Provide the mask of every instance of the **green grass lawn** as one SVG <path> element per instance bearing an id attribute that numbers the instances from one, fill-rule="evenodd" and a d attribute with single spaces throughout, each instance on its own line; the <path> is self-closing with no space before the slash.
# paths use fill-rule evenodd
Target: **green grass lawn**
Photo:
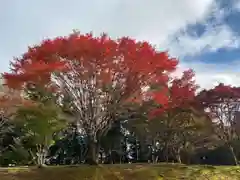
<path id="1" fill-rule="evenodd" d="M 93 180 L 162 180 L 160 179 L 172 180 L 179 179 L 186 180 L 240 180 L 240 167 L 226 166 L 221 166 L 217 167 L 211 166 L 189 166 L 173 164 L 129 164 L 131 165 L 126 164 L 122 165 L 102 165 L 98 167 L 82 165 L 83 166 L 72 166 L 74 167 L 67 166 L 53 166 L 40 169 L 34 168 L 21 167 L 17 168 L 0 168 L 0 180 L 88 180 L 86 179 Z"/>

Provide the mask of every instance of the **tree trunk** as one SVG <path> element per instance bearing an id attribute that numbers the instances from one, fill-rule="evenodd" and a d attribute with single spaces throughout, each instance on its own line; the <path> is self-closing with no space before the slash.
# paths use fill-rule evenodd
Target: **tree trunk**
<path id="1" fill-rule="evenodd" d="M 178 162 L 178 163 L 182 164 L 181 156 L 180 147 L 177 151 L 176 157 Z"/>
<path id="2" fill-rule="evenodd" d="M 87 156 L 86 159 L 86 163 L 90 165 L 98 165 L 98 146 L 97 142 L 96 142 L 92 140 L 90 140 L 88 146 Z"/>
<path id="3" fill-rule="evenodd" d="M 229 147 L 229 148 L 233 157 L 235 165 L 238 165 L 238 160 L 233 148 L 230 144 Z"/>
<path id="4" fill-rule="evenodd" d="M 37 150 L 37 155 L 36 153 L 37 157 L 37 165 L 40 169 L 41 168 L 46 166 L 45 162 L 46 164 L 46 159 L 47 151 L 44 147 L 43 145 L 38 145 Z"/>
<path id="5" fill-rule="evenodd" d="M 155 159 L 154 163 L 158 163 L 159 156 L 157 155 Z"/>
<path id="6" fill-rule="evenodd" d="M 166 162 L 169 162 L 169 145 L 166 141 L 166 144 L 165 149 L 166 147 L 165 152 L 165 156 Z"/>

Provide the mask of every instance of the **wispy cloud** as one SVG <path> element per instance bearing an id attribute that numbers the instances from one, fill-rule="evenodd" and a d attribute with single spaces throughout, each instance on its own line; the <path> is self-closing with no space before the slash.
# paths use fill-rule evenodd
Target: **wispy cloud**
<path id="1" fill-rule="evenodd" d="M 201 21 L 194 25 L 197 27 L 194 30 L 189 30 L 189 28 L 181 29 L 166 41 L 166 45 L 169 49 L 169 52 L 174 55 L 182 58 L 186 56 L 193 56 L 193 57 L 202 53 L 209 52 L 215 52 L 218 50 L 223 48 L 228 49 L 234 49 L 239 48 L 240 43 L 240 39 L 230 27 L 223 19 L 232 13 L 232 9 L 228 9 L 220 8 L 218 4 L 214 3 L 210 8 L 208 15 Z M 199 24 L 204 30 L 200 35 L 196 33 L 197 28 Z"/>

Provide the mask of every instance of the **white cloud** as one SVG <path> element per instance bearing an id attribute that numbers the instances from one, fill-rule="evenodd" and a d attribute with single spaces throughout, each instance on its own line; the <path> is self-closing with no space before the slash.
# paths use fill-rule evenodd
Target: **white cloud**
<path id="1" fill-rule="evenodd" d="M 182 57 L 189 55 L 195 55 L 207 51 L 215 51 L 220 48 L 235 48 L 239 46 L 239 40 L 228 26 L 222 21 L 224 16 L 229 13 L 219 8 L 216 0 L 130 0 L 98 0 L 87 1 L 81 0 L 72 0 L 69 2 L 54 0 L 51 1 L 44 0 L 36 2 L 18 1 L 15 2 L 7 1 L 0 6 L 0 23 L 1 27 L 0 34 L 0 44 L 1 48 L 0 53 L 0 57 L 6 59 L 5 63 L 1 64 L 0 71 L 6 71 L 8 66 L 8 60 L 12 60 L 12 56 L 18 56 L 25 51 L 27 46 L 33 44 L 37 43 L 44 37 L 50 37 L 68 34 L 73 29 L 78 29 L 83 32 L 87 32 L 92 31 L 97 34 L 102 32 L 106 32 L 113 37 L 128 36 L 149 41 L 156 45 L 161 49 L 169 49 L 171 54 L 175 56 Z M 184 64 L 181 66 L 192 67 L 196 70 L 198 82 L 202 85 L 208 87 L 217 80 L 221 79 L 230 82 L 229 78 L 222 78 L 223 76 L 234 78 L 232 72 L 224 73 L 218 72 L 219 67 L 215 65 L 211 71 L 204 65 L 193 64 L 192 65 Z M 205 24 L 207 31 L 200 37 L 190 34 L 186 30 L 189 24 L 193 25 L 198 23 Z M 207 20 L 211 17 L 214 17 L 214 22 Z M 173 40 L 177 35 L 178 41 Z M 11 11 L 7 10 L 11 7 Z"/>
<path id="2" fill-rule="evenodd" d="M 23 51 L 27 45 L 37 43 L 44 37 L 51 37 L 61 35 L 65 35 L 73 29 L 78 29 L 83 32 L 93 31 L 94 33 L 98 34 L 104 31 L 113 37 L 125 36 L 129 36 L 150 41 L 159 45 L 165 49 L 164 43 L 173 35 L 181 29 L 185 29 L 188 24 L 194 24 L 198 22 L 203 22 L 216 6 L 215 0 L 193 0 L 183 0 L 179 1 L 173 0 L 130 0 L 105 0 L 104 3 L 99 0 L 88 1 L 80 0 L 72 0 L 68 4 L 61 1 L 55 0 L 50 1 L 43 0 L 36 3 L 23 2 L 7 3 L 1 6 L 2 10 L 0 17 L 7 17 L 1 22 L 2 32 L 0 36 L 3 40 L 0 45 L 2 47 L 1 52 L 4 56 L 17 55 Z M 10 36 L 11 40 L 4 35 L 4 33 L 9 33 L 9 31 L 13 32 Z M 16 52 L 9 52 L 10 50 L 4 48 L 10 48 Z M 12 11 L 6 11 L 6 9 L 11 7 Z"/>
<path id="3" fill-rule="evenodd" d="M 201 87 L 201 89 L 205 88 L 208 89 L 213 87 L 217 85 L 221 82 L 227 85 L 240 86 L 240 71 L 238 67 L 239 67 L 240 63 L 237 61 L 231 63 L 227 65 L 222 65 L 216 64 L 195 62 L 193 61 L 194 62 L 182 63 L 180 64 L 178 69 L 174 76 L 180 76 L 183 71 L 190 68 L 194 69 L 194 70 L 196 74 L 196 81 Z"/>
<path id="4" fill-rule="evenodd" d="M 240 0 L 234 0 L 233 5 L 233 6 L 236 10 L 240 11 Z"/>
<path id="5" fill-rule="evenodd" d="M 167 46 L 171 54 L 178 57 L 191 56 L 195 56 L 207 52 L 215 52 L 222 48 L 228 49 L 232 49 L 239 48 L 240 43 L 240 39 L 226 23 L 225 24 L 224 18 L 232 13 L 233 9 L 226 9 L 220 8 L 218 4 L 213 4 L 210 9 L 210 12 L 200 24 L 205 28 L 204 32 L 200 35 L 196 34 L 193 30 L 193 32 L 188 29 L 182 30 L 175 34 L 167 40 L 165 46 Z"/>
<path id="6" fill-rule="evenodd" d="M 170 41 L 168 45 L 170 54 L 180 57 L 183 57 L 188 55 L 193 56 L 195 56 L 205 52 L 215 52 L 220 49 L 222 48 L 229 49 L 234 49 L 239 47 L 240 42 L 238 37 L 234 35 L 234 34 L 228 26 L 223 24 L 216 27 L 212 28 L 205 32 L 200 37 L 194 36 L 192 36 L 186 33 L 181 34 L 178 38 L 178 41 L 171 42 Z"/>
<path id="7" fill-rule="evenodd" d="M 166 1 L 164 0 L 152 0 L 148 1 L 142 0 L 135 1 L 137 0 L 129 1 L 125 0 L 121 2 L 122 9 L 119 8 L 120 12 L 112 16 L 112 21 L 111 26 L 113 26 L 115 30 L 113 31 L 125 29 L 126 34 L 130 33 L 134 36 L 141 39 L 148 39 L 153 41 L 157 43 L 157 44 L 161 43 L 171 35 L 177 32 L 179 29 L 184 28 L 189 24 L 194 24 L 205 19 L 205 18 L 209 13 L 214 4 L 214 0 L 195 0 L 193 4 L 191 0 L 183 0 L 179 1 L 171 0 Z"/>

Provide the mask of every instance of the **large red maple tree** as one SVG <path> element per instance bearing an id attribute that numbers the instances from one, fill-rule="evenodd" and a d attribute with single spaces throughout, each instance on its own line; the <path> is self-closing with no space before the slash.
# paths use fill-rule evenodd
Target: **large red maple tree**
<path id="1" fill-rule="evenodd" d="M 158 84 L 162 86 L 162 89 L 167 88 L 168 76 L 170 72 L 174 71 L 178 62 L 176 59 L 170 58 L 166 52 L 159 52 L 147 42 L 138 42 L 133 39 L 126 37 L 114 40 L 104 34 L 96 38 L 91 34 L 83 34 L 75 32 L 67 36 L 44 40 L 41 44 L 29 48 L 27 52 L 12 61 L 12 72 L 3 74 L 7 84 L 11 88 L 23 88 L 30 83 L 37 87 L 49 89 L 53 89 L 62 95 L 69 98 L 71 103 L 71 110 L 76 121 L 89 138 L 89 156 L 92 161 L 96 162 L 96 158 L 98 138 L 111 127 L 111 125 L 114 120 L 114 115 L 128 102 L 134 101 L 142 98 L 143 93 L 142 89 L 153 84 Z M 166 96 L 165 91 L 159 91 L 157 97 L 163 100 L 168 100 L 163 96 Z"/>

